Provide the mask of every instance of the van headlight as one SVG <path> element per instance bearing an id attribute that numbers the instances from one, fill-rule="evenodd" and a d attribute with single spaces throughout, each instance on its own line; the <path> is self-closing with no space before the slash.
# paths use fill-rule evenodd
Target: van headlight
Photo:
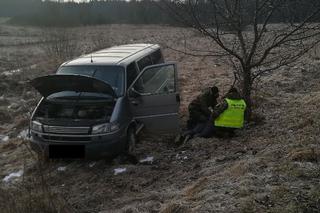
<path id="1" fill-rule="evenodd" d="M 119 130 L 119 125 L 115 123 L 103 123 L 105 124 L 96 125 L 92 127 L 92 134 L 96 134 L 105 133 L 113 132 Z"/>
<path id="2" fill-rule="evenodd" d="M 31 129 L 38 132 L 42 132 L 42 124 L 40 122 L 36 121 L 32 121 L 31 124 Z"/>

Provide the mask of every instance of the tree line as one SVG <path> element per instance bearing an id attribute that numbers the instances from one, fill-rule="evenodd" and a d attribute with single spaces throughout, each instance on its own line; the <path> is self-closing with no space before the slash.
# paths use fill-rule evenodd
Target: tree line
<path id="1" fill-rule="evenodd" d="M 46 26 L 74 26 L 89 25 L 112 24 L 158 24 L 181 25 L 181 17 L 177 19 L 167 5 L 175 5 L 178 1 L 162 0 L 144 0 L 140 1 L 134 0 L 129 1 L 119 0 L 92 0 L 86 3 L 65 2 L 63 3 L 59 2 L 36 0 L 1 0 L 0 5 L 0 16 L 12 17 L 11 23 L 23 25 Z M 291 8 L 283 8 L 274 14 L 271 21 L 274 22 L 299 22 L 303 16 L 311 10 L 309 3 L 302 7 L 300 3 L 298 8 L 294 7 L 293 3 Z M 195 0 L 199 6 L 198 9 L 199 19 L 204 20 L 211 20 L 214 15 L 212 8 L 212 2 L 220 0 Z M 247 17 L 250 19 L 254 14 L 255 0 L 241 0 L 248 6 L 247 11 Z M 320 21 L 320 16 L 316 16 L 313 21 Z M 284 15 L 284 12 L 293 14 L 289 16 Z M 290 16 L 291 20 L 283 19 Z M 179 1 L 183 4 L 187 1 Z M 311 0 L 316 2 L 319 0 Z M 252 4 L 248 3 L 252 1 Z M 245 20 L 243 23 L 246 24 Z"/>
<path id="2" fill-rule="evenodd" d="M 74 26 L 89 25 L 112 24 L 170 24 L 172 25 L 176 23 L 168 14 L 160 8 L 159 4 L 149 0 L 137 1 L 120 1 L 116 0 L 98 1 L 97 0 L 86 3 L 64 2 L 66 3 L 48 1 L 34 0 L 5 0 L 0 3 L 0 16 L 12 17 L 10 22 L 16 24 L 24 25 L 47 26 Z"/>

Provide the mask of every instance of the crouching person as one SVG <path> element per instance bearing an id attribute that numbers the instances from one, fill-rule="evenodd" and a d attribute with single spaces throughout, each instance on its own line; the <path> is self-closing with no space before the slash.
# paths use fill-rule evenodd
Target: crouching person
<path id="1" fill-rule="evenodd" d="M 234 136 L 234 131 L 237 129 L 243 128 L 244 125 L 246 105 L 245 101 L 241 97 L 237 89 L 232 87 L 225 96 L 224 101 L 220 104 L 213 110 L 212 117 L 214 123 L 214 127 L 209 134 L 215 133 L 213 134 L 219 137 L 226 137 L 224 136 L 230 137 Z"/>
<path id="2" fill-rule="evenodd" d="M 189 119 L 187 124 L 188 130 L 188 131 L 184 133 L 190 137 L 193 137 L 194 135 L 199 134 L 203 131 L 207 124 L 210 119 L 212 111 L 215 107 L 217 103 L 217 99 L 219 96 L 219 92 L 218 87 L 214 86 L 212 87 L 207 89 L 189 104 L 188 108 L 189 112 Z"/>
<path id="3" fill-rule="evenodd" d="M 187 122 L 187 131 L 183 132 L 184 133 L 179 134 L 175 141 L 175 143 L 179 144 L 183 143 L 187 141 L 195 135 L 200 134 L 205 129 L 207 125 L 210 120 L 212 110 L 216 106 L 217 102 L 217 98 L 219 97 L 219 92 L 218 87 L 214 86 L 206 89 L 190 103 L 188 107 L 189 113 L 189 119 Z"/>

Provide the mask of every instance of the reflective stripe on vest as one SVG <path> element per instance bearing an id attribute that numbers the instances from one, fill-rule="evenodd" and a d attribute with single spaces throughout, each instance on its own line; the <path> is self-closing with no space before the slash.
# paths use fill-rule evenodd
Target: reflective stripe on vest
<path id="1" fill-rule="evenodd" d="M 244 100 L 242 99 L 236 100 L 238 99 L 230 99 L 226 98 L 227 104 L 228 102 L 228 108 L 214 121 L 215 126 L 221 127 L 238 128 L 242 128 L 244 123 L 244 115 L 246 107 L 246 104 Z"/>

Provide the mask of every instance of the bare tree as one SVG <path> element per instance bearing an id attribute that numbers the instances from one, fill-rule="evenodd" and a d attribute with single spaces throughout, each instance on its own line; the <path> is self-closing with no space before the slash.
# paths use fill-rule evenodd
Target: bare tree
<path id="1" fill-rule="evenodd" d="M 91 39 L 91 51 L 94 51 L 110 47 L 112 42 L 111 40 L 110 33 L 110 28 L 101 28 L 98 33 L 96 33 L 92 34 Z"/>
<path id="2" fill-rule="evenodd" d="M 238 82 L 242 93 L 248 105 L 248 118 L 250 118 L 252 107 L 252 103 L 251 96 L 253 84 L 255 80 L 266 74 L 293 63 L 320 42 L 320 25 L 315 22 L 316 18 L 319 18 L 320 8 L 319 2 L 314 0 L 306 0 L 302 1 L 298 0 L 176 0 L 165 4 L 165 8 L 171 12 L 177 20 L 181 22 L 186 26 L 193 28 L 209 39 L 215 44 L 216 48 L 209 50 L 205 50 L 207 55 L 216 56 L 223 56 L 227 55 L 228 61 L 232 65 L 235 78 Z"/>
<path id="3" fill-rule="evenodd" d="M 64 28 L 53 28 L 51 29 L 44 29 L 42 39 L 42 48 L 46 55 L 50 60 L 55 62 L 58 65 L 63 62 L 76 56 L 79 55 L 80 50 L 79 49 L 79 41 L 77 35 L 72 30 Z"/>

